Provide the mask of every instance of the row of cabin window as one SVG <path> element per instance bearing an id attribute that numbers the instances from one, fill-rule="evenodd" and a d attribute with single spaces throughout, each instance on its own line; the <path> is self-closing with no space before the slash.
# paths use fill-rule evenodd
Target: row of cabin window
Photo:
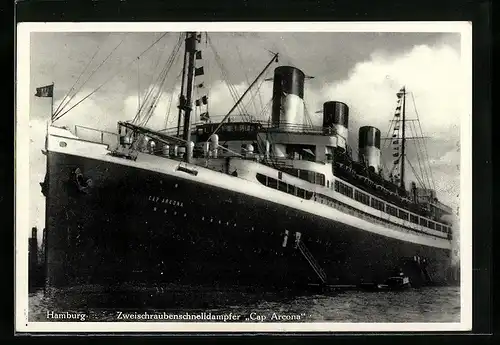
<path id="1" fill-rule="evenodd" d="M 331 206 L 337 205 L 346 208 L 352 212 L 359 213 L 366 217 L 370 218 L 370 219 L 378 221 L 382 221 L 381 219 L 368 213 L 366 213 L 348 205 L 324 195 L 320 195 L 319 199 L 322 204 L 324 203 Z M 422 233 L 421 231 L 417 230 L 397 224 L 389 222 L 390 223 L 394 226 L 396 226 L 398 230 L 400 226 L 408 230 L 413 231 L 420 233 Z M 448 234 L 448 238 L 451 239 L 451 234 Z M 375 200 L 377 199 L 373 199 L 371 200 Z M 385 225 L 386 221 L 384 221 Z M 424 233 L 428 235 L 428 234 L 424 232 Z"/>
<path id="2" fill-rule="evenodd" d="M 370 197 L 367 195 L 357 190 L 355 190 L 354 193 L 354 198 L 355 200 L 364 204 L 370 206 Z"/>
<path id="3" fill-rule="evenodd" d="M 335 180 L 335 190 L 347 196 L 356 200 L 374 208 L 385 212 L 391 215 L 405 220 L 409 220 L 414 223 L 445 233 L 450 233 L 450 228 L 424 219 L 392 206 L 374 198 L 370 198 L 370 196 L 357 190 L 354 191 L 352 187 L 348 186 L 337 180 Z M 279 190 L 302 198 L 310 199 L 314 193 L 276 179 L 258 173 L 257 178 L 259 182 L 271 188 Z"/>
<path id="4" fill-rule="evenodd" d="M 358 190 L 355 190 L 353 195 L 353 188 L 335 179 L 334 188 L 335 186 L 335 191 L 354 199 L 357 201 L 387 213 L 392 216 L 394 216 L 404 220 L 408 220 L 413 223 L 421 225 L 428 228 L 440 231 L 440 232 L 449 233 L 450 229 L 447 227 L 409 213 L 405 211 L 392 206 L 374 198 L 370 198 L 370 196 Z"/>
<path id="5" fill-rule="evenodd" d="M 351 198 L 353 198 L 353 188 L 344 184 L 337 180 L 336 179 L 334 184 L 335 186 L 335 191 L 340 193 Z"/>
<path id="6" fill-rule="evenodd" d="M 310 199 L 313 193 L 304 189 L 284 182 L 267 176 L 259 173 L 257 173 L 256 177 L 261 184 L 265 185 L 270 188 L 277 189 L 283 192 L 306 199 Z"/>
<path id="7" fill-rule="evenodd" d="M 311 183 L 316 184 L 323 186 L 325 185 L 325 175 L 323 174 L 312 171 L 300 169 L 292 168 L 283 168 L 284 172 L 288 173 L 288 174 L 301 179 L 307 181 Z"/>

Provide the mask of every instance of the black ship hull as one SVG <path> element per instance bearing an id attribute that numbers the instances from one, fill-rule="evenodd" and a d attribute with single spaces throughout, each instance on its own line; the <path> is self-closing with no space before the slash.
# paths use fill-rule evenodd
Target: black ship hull
<path id="1" fill-rule="evenodd" d="M 218 287 L 227 286 L 248 286 L 269 288 L 298 287 L 322 282 L 311 264 L 295 246 L 295 233 L 301 233 L 301 239 L 318 265 L 326 274 L 326 284 L 344 284 L 379 283 L 401 271 L 416 285 L 427 284 L 445 284 L 450 263 L 450 250 L 423 245 L 396 239 L 348 226 L 340 221 L 334 221 L 267 200 L 179 177 L 106 161 L 62 153 L 48 152 L 47 177 L 45 182 L 47 237 L 47 285 L 58 288 L 81 286 L 147 286 L 166 284 Z M 427 262 L 424 266 L 413 259 L 419 257 Z"/>

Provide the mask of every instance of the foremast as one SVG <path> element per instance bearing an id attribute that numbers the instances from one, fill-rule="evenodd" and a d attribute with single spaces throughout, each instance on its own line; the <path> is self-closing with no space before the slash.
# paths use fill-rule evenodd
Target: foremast
<path id="1" fill-rule="evenodd" d="M 190 142 L 191 115 L 193 107 L 193 95 L 195 72 L 195 62 L 197 50 L 197 44 L 201 39 L 201 34 L 194 32 L 187 32 L 185 40 L 185 50 L 182 77 L 181 94 L 179 98 L 179 114 L 178 125 L 180 125 L 182 115 L 183 117 L 183 124 L 182 139 L 187 142 Z M 180 130 L 178 126 L 177 134 L 179 135 Z"/>

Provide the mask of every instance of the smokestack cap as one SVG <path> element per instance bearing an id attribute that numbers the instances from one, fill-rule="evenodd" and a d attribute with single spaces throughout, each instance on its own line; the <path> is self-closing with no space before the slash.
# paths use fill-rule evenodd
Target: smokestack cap
<path id="1" fill-rule="evenodd" d="M 349 107 L 345 103 L 337 101 L 328 101 L 323 104 L 323 127 L 333 127 L 333 125 L 341 125 L 348 129 L 349 113 Z"/>
<path id="2" fill-rule="evenodd" d="M 274 82 L 273 87 L 274 93 L 278 93 L 280 94 L 283 92 L 289 94 L 293 94 L 299 96 L 302 100 L 304 96 L 304 86 L 305 74 L 299 69 L 295 67 L 289 66 L 280 66 L 274 69 Z"/>
<path id="3" fill-rule="evenodd" d="M 371 146 L 373 146 L 379 149 L 380 149 L 381 135 L 381 133 L 379 129 L 375 127 L 371 126 L 363 126 L 359 128 L 359 135 L 358 148 L 363 148 Z"/>

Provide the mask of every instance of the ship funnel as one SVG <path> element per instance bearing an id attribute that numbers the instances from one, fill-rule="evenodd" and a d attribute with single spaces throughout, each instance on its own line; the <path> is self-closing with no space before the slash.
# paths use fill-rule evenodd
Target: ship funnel
<path id="1" fill-rule="evenodd" d="M 277 128 L 283 129 L 289 131 L 301 131 L 304 124 L 304 86 L 305 74 L 300 70 L 294 67 L 288 66 L 279 66 L 274 71 L 272 118 L 272 125 Z"/>
<path id="2" fill-rule="evenodd" d="M 345 103 L 336 101 L 331 101 L 323 103 L 323 128 L 334 128 L 337 138 L 337 146 L 345 149 L 348 137 L 348 129 L 349 111 L 349 107 Z"/>
<path id="3" fill-rule="evenodd" d="M 358 160 L 361 162 L 366 162 L 367 166 L 373 168 L 378 174 L 380 167 L 380 160 L 381 154 L 380 147 L 381 137 L 381 133 L 379 129 L 372 126 L 364 126 L 359 128 L 359 134 L 358 149 L 359 153 Z"/>

